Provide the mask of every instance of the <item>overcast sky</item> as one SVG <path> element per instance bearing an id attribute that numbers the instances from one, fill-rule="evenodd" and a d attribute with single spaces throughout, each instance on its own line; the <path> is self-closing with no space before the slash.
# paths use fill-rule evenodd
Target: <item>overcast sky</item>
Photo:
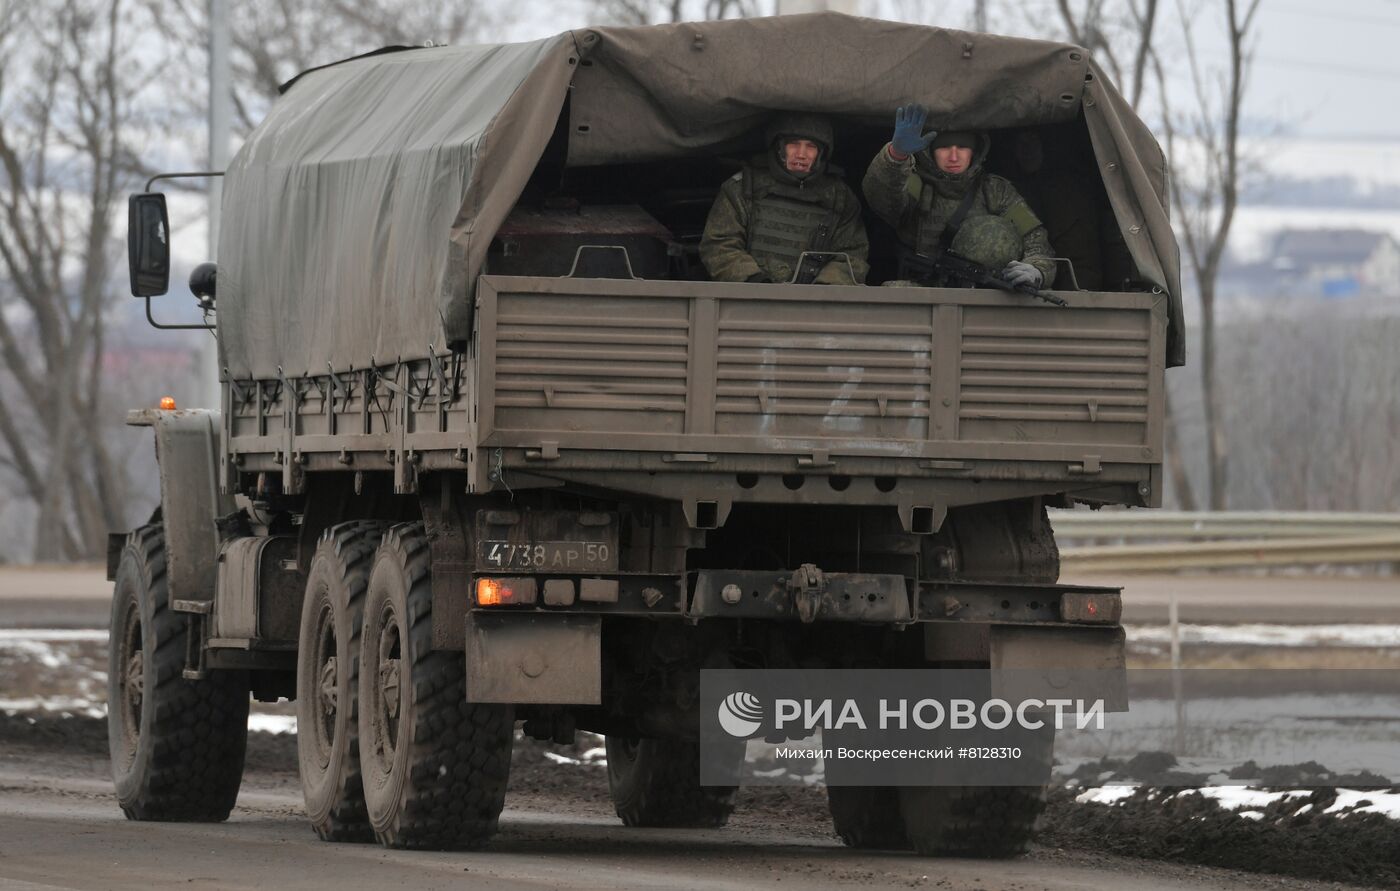
<path id="1" fill-rule="evenodd" d="M 1400 105 L 1394 98 L 1400 91 L 1400 0 L 1333 0 L 1323 3 L 1307 0 L 1263 0 L 1257 14 L 1254 70 L 1246 99 L 1246 115 L 1268 130 L 1277 125 L 1300 136 L 1371 137 L 1400 140 Z M 1195 25 L 1203 60 L 1222 67 L 1228 60 L 1222 0 L 1160 0 L 1165 18 L 1158 30 L 1170 71 L 1174 47 L 1179 55 L 1182 45 L 1179 6 L 1200 10 Z M 1002 18 L 1009 24 L 1016 19 L 1009 13 Z M 1189 82 L 1183 78 L 1178 85 L 1185 88 Z M 1186 67 L 1180 62 L 1175 66 L 1179 72 Z M 950 8 L 970 4 L 949 3 Z"/>
<path id="2" fill-rule="evenodd" d="M 1308 137 L 1400 139 L 1400 18 L 1400 0 L 1331 0 L 1327 4 L 1306 0 L 1263 0 L 1256 22 L 1256 61 L 1247 101 L 1247 113 L 1261 128 Z M 1227 61 L 1221 0 L 1160 0 L 1163 19 L 1158 31 L 1168 68 L 1185 75 L 1180 60 L 1181 34 L 1178 7 L 1199 11 L 1196 27 L 1203 60 L 1221 67 Z M 859 0 L 863 13 L 958 28 L 970 27 L 975 0 Z M 990 30 L 1026 36 L 1058 37 L 1051 0 L 987 0 Z M 550 6 L 548 15 L 524 16 L 509 28 L 505 39 L 532 39 L 591 23 L 587 3 L 577 1 Z M 1190 87 L 1184 77 L 1175 87 Z"/>
<path id="3" fill-rule="evenodd" d="M 1287 126 L 1300 133 L 1330 136 L 1375 136 L 1400 141 L 1400 105 L 1394 97 L 1400 92 L 1400 3 L 1395 0 L 1334 0 L 1326 4 L 1296 0 L 1265 0 L 1260 10 L 1256 68 L 1248 101 L 1258 115 L 1277 114 Z"/>

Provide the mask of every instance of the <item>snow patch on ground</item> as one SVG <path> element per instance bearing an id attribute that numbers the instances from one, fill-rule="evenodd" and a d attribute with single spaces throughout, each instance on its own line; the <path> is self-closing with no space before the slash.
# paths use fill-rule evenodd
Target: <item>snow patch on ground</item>
<path id="1" fill-rule="evenodd" d="M 0 647 L 5 647 L 11 642 L 19 641 L 60 642 L 85 641 L 94 641 L 107 642 L 110 634 L 103 629 L 34 629 L 0 628 Z"/>
<path id="2" fill-rule="evenodd" d="M 1179 627 L 1179 640 L 1184 644 L 1250 645 L 1284 647 L 1400 647 L 1400 625 L 1369 624 L 1302 625 L 1256 624 L 1224 625 L 1203 625 L 1183 624 Z M 1138 644 L 1169 644 L 1171 627 L 1163 625 L 1133 625 L 1124 627 L 1129 641 Z"/>
<path id="3" fill-rule="evenodd" d="M 1078 794 L 1075 800 L 1079 803 L 1091 803 L 1107 805 L 1114 805 L 1132 796 L 1139 787 L 1135 785 L 1112 785 L 1088 789 Z"/>
<path id="4" fill-rule="evenodd" d="M 542 752 L 544 757 L 555 764 L 579 766 L 606 766 L 606 747 L 595 747 L 585 750 L 573 757 L 546 750 Z"/>
<path id="5" fill-rule="evenodd" d="M 1343 816 L 1352 813 L 1378 813 L 1394 820 L 1400 820 L 1400 792 L 1357 791 L 1339 788 L 1335 803 L 1322 812 L 1328 814 L 1339 814 Z"/>
<path id="6" fill-rule="evenodd" d="M 78 715 L 96 718 L 106 718 L 106 704 L 102 702 L 95 702 L 91 700 L 67 697 L 25 697 L 0 699 L 0 711 L 12 716 L 17 714 L 33 712 L 55 713 L 65 715 Z"/>
<path id="7" fill-rule="evenodd" d="M 1177 796 L 1195 794 L 1213 800 L 1224 810 L 1244 819 L 1263 820 L 1267 807 L 1277 802 L 1295 798 L 1309 798 L 1315 790 L 1303 789 L 1273 791 L 1236 786 L 1205 786 L 1164 791 L 1160 803 L 1165 804 Z M 1352 790 L 1336 789 L 1336 800 L 1321 813 L 1345 817 L 1354 814 L 1380 814 L 1390 819 L 1400 821 L 1400 792 Z M 1143 787 L 1137 783 L 1088 788 L 1074 796 L 1077 803 L 1116 806 L 1131 798 Z M 1290 813 L 1295 816 L 1310 812 L 1314 806 L 1306 803 Z M 1156 790 L 1148 792 L 1148 798 L 1156 798 Z"/>
<path id="8" fill-rule="evenodd" d="M 0 647 L 9 655 L 20 657 L 27 661 L 35 662 L 47 669 L 61 669 L 72 663 L 72 653 L 63 651 L 44 641 L 28 640 L 8 640 L 0 643 Z"/>
<path id="9" fill-rule="evenodd" d="M 296 733 L 297 718 L 293 715 L 285 715 L 250 713 L 248 721 L 248 728 L 250 732 L 260 732 L 278 734 Z"/>
<path id="10" fill-rule="evenodd" d="M 1277 801 L 1294 797 L 1307 797 L 1312 793 L 1308 790 L 1292 790 L 1273 792 L 1237 786 L 1207 786 L 1191 790 L 1216 801 L 1225 810 L 1237 811 L 1243 808 L 1261 809 Z"/>

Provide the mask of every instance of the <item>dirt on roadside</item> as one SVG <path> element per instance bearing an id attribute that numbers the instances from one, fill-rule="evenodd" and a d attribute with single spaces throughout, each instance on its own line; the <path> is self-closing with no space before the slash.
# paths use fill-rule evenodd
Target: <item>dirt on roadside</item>
<path id="1" fill-rule="evenodd" d="M 1037 841 L 1043 845 L 1281 875 L 1352 883 L 1383 888 L 1400 888 L 1400 825 L 1380 814 L 1356 813 L 1340 817 L 1321 813 L 1336 800 L 1336 789 L 1314 789 L 1309 795 L 1282 799 L 1264 807 L 1262 817 L 1248 820 L 1226 810 L 1215 801 L 1190 790 L 1141 787 L 1130 797 L 1112 805 L 1076 803 L 1076 789 L 1052 789 Z"/>

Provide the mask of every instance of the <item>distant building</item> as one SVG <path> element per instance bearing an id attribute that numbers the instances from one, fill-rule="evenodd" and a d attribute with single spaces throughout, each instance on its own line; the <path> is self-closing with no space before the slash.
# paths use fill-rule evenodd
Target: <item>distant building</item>
<path id="1" fill-rule="evenodd" d="M 1400 295 L 1400 244 L 1389 233 L 1360 229 L 1288 229 L 1277 234 L 1267 266 L 1274 274 L 1276 282 L 1294 295 L 1334 297 Z"/>

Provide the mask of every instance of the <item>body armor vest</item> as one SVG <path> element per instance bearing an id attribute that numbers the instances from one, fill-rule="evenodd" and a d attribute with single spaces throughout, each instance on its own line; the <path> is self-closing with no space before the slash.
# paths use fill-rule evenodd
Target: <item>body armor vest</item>
<path id="1" fill-rule="evenodd" d="M 835 215 L 829 206 L 832 197 L 829 189 L 823 189 L 816 183 L 806 186 L 784 184 L 764 173 L 745 169 L 745 193 L 750 196 L 748 235 L 748 251 L 765 271 L 776 281 L 783 282 L 790 279 L 803 251 L 826 249 L 820 240 L 828 239 L 836 222 Z M 824 228 L 826 235 L 818 238 Z"/>

